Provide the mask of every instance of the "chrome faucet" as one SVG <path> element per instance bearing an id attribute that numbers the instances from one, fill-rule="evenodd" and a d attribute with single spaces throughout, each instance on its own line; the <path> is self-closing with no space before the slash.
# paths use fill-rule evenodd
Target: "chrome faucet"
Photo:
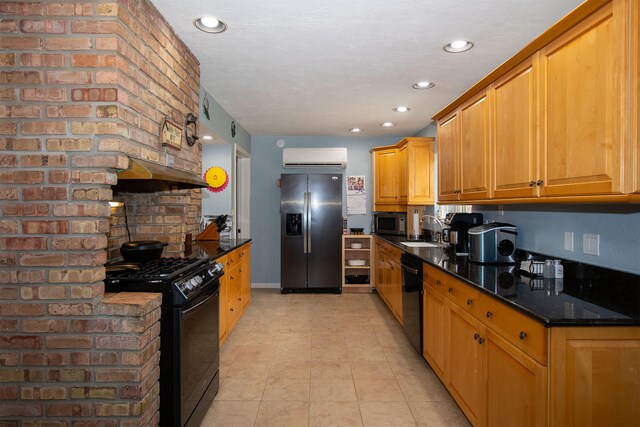
<path id="1" fill-rule="evenodd" d="M 428 218 L 433 221 L 428 221 L 427 223 L 429 224 L 433 222 L 433 223 L 437 224 L 440 228 L 439 232 L 435 230 L 435 235 L 432 236 L 432 241 L 440 243 L 442 242 L 442 234 L 444 227 L 445 229 L 444 225 L 441 220 L 437 217 L 433 215 L 428 214 L 424 214 L 420 219 L 420 221 L 421 227 L 424 222 L 424 218 Z"/>

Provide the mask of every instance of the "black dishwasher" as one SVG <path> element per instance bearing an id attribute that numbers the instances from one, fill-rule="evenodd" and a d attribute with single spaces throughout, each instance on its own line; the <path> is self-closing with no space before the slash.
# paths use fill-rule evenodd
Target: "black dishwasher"
<path id="1" fill-rule="evenodd" d="M 422 313 L 423 309 L 422 304 L 423 286 L 422 282 L 423 272 L 423 263 L 421 259 L 403 252 L 401 256 L 402 276 L 403 276 L 402 287 L 402 300 L 403 326 L 405 333 L 420 355 L 422 355 Z"/>

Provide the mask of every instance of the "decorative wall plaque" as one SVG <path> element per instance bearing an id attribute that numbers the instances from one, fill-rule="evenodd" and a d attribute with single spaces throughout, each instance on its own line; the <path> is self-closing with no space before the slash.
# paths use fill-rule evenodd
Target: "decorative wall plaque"
<path id="1" fill-rule="evenodd" d="M 181 149 L 181 145 L 183 132 L 182 128 L 177 124 L 170 120 L 169 116 L 166 116 L 163 121 L 161 125 L 160 136 L 162 146 L 170 146 L 176 149 Z"/>

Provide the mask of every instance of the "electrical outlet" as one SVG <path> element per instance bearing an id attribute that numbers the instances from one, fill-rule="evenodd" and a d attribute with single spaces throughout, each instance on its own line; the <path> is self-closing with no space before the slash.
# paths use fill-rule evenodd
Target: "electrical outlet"
<path id="1" fill-rule="evenodd" d="M 174 165 L 174 163 L 175 157 L 172 155 L 166 155 L 166 166 L 171 167 L 175 166 Z"/>
<path id="2" fill-rule="evenodd" d="M 599 234 L 583 234 L 583 253 L 589 255 L 600 256 L 599 249 L 599 241 L 600 237 Z"/>
<path id="3" fill-rule="evenodd" d="M 564 250 L 572 252 L 574 251 L 574 233 L 572 232 L 564 232 Z"/>
<path id="4" fill-rule="evenodd" d="M 504 207 L 501 203 L 499 206 L 498 204 L 498 215 L 503 216 L 504 214 Z"/>

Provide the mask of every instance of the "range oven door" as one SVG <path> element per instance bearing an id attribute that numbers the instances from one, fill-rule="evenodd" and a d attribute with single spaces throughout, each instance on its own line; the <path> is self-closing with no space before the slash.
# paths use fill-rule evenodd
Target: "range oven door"
<path id="1" fill-rule="evenodd" d="M 219 312 L 219 289 L 217 285 L 213 291 L 200 296 L 180 310 L 180 369 L 181 425 L 198 425 L 211 404 L 203 401 L 209 398 L 213 400 L 218 389 L 219 379 L 218 375 L 219 363 L 218 334 Z"/>

